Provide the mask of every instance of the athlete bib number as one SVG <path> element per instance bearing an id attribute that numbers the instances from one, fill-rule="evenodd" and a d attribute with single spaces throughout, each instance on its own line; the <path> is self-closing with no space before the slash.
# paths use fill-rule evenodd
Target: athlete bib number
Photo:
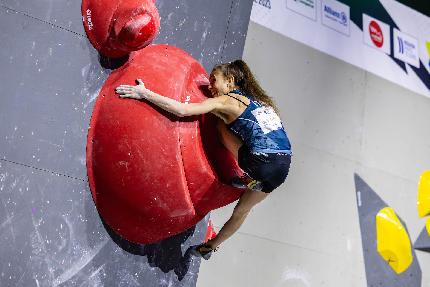
<path id="1" fill-rule="evenodd" d="M 254 115 L 258 122 L 264 134 L 266 134 L 272 131 L 282 128 L 282 124 L 280 119 L 273 109 L 274 108 L 263 106 L 252 111 L 253 116 Z"/>

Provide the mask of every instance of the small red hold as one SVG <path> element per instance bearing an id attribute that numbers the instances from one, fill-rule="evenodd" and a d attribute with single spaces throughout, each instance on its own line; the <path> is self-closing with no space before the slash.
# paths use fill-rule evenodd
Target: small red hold
<path id="1" fill-rule="evenodd" d="M 124 56 L 132 52 L 140 49 L 148 45 L 153 41 L 159 30 L 160 24 L 160 18 L 154 0 L 127 0 L 119 1 L 91 0 L 83 0 L 81 6 L 85 31 L 92 45 L 103 55 L 110 58 L 115 58 Z"/>
<path id="2" fill-rule="evenodd" d="M 204 242 L 209 242 L 207 241 L 211 240 L 216 237 L 216 233 L 215 231 L 211 220 L 209 220 Z"/>

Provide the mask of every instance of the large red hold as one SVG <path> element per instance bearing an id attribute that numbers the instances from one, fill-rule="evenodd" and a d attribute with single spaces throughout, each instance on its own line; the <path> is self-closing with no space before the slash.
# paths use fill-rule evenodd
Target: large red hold
<path id="1" fill-rule="evenodd" d="M 210 114 L 181 118 L 168 113 L 148 102 L 129 99 L 121 99 L 115 92 L 115 87 L 121 84 L 135 84 L 135 79 L 141 78 L 148 89 L 184 103 L 200 102 L 206 98 L 208 77 L 203 67 L 187 53 L 175 47 L 166 45 L 153 45 L 132 53 L 128 62 L 110 75 L 98 96 L 91 120 L 87 145 L 87 164 L 88 176 L 93 199 L 100 214 L 109 226 L 127 240 L 138 243 L 153 243 L 182 232 L 196 224 L 210 211 L 230 203 L 239 198 L 243 190 L 236 189 L 226 184 L 234 176 L 242 173 L 233 156 L 220 142 L 216 127 L 217 118 Z"/>
<path id="2" fill-rule="evenodd" d="M 149 45 L 158 33 L 160 25 L 160 18 L 155 4 L 155 0 L 116 0 L 112 1 L 100 0 L 83 0 L 81 8 L 82 12 L 84 28 L 91 43 L 101 54 L 107 57 L 114 58 L 121 57 Z"/>

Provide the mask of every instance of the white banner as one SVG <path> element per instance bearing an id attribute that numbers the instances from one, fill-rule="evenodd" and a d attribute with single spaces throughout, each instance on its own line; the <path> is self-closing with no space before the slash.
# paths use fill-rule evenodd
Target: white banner
<path id="1" fill-rule="evenodd" d="M 360 1 L 352 0 L 339 1 L 335 0 L 254 0 L 251 16 L 251 20 L 281 34 L 366 70 L 420 94 L 430 97 L 430 17 L 420 13 L 394 0 L 376 0 L 371 10 L 367 11 Z"/>

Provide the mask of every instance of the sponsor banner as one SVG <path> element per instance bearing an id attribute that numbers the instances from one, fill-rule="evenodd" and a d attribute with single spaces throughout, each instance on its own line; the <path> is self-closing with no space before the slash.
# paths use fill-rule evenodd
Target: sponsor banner
<path id="1" fill-rule="evenodd" d="M 265 7 L 269 9 L 271 9 L 271 5 L 270 0 L 254 0 L 253 2 Z"/>
<path id="2" fill-rule="evenodd" d="M 313 20 L 316 20 L 316 0 L 286 0 L 286 7 L 289 9 L 309 18 Z"/>
<path id="3" fill-rule="evenodd" d="M 383 22 L 369 16 L 363 13 L 363 32 L 364 42 L 368 45 L 377 49 L 385 53 L 386 54 L 390 54 L 391 48 L 390 33 L 390 29 L 389 25 L 388 25 Z"/>
<path id="4" fill-rule="evenodd" d="M 322 0 L 322 24 L 343 34 L 349 36 L 350 34 L 350 11 L 349 6 L 346 5 L 334 0 Z"/>
<path id="5" fill-rule="evenodd" d="M 423 95 L 430 97 L 430 18 L 422 13 L 407 6 L 403 3 L 393 0 L 371 0 L 367 1 L 343 0 L 255 0 L 251 13 L 251 21 L 255 22 L 295 40 L 350 63 Z"/>
<path id="6" fill-rule="evenodd" d="M 393 39 L 394 49 L 394 57 L 402 61 L 419 68 L 419 64 L 420 64 L 418 52 L 419 52 L 418 47 L 418 40 L 411 36 L 401 32 L 397 29 L 393 28 L 393 35 L 394 41 Z"/>

